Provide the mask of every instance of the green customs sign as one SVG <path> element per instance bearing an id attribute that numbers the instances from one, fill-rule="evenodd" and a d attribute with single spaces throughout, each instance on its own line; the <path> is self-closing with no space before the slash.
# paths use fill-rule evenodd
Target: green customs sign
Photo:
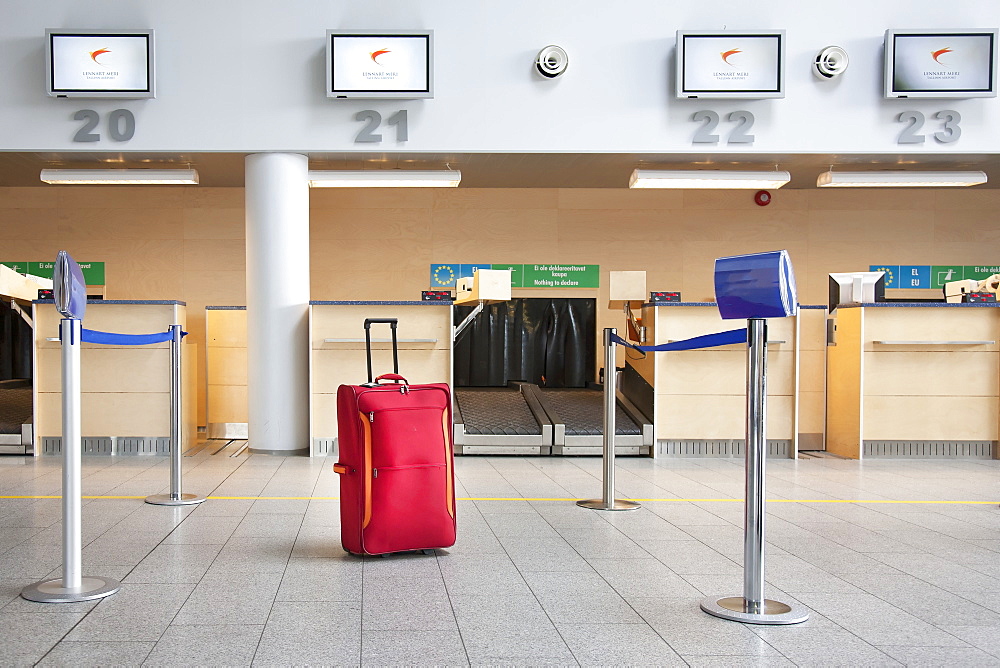
<path id="1" fill-rule="evenodd" d="M 482 264 L 432 263 L 430 267 L 430 277 L 429 284 L 432 289 L 441 289 L 454 288 L 457 278 L 471 277 L 477 268 L 511 271 L 511 288 L 599 288 L 600 265 L 548 264 Z"/>

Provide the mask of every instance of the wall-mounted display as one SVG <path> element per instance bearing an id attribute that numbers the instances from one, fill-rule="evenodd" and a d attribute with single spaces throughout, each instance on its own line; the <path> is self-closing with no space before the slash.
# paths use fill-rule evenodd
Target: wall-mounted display
<path id="1" fill-rule="evenodd" d="M 155 97 L 155 82 L 153 30 L 94 30 L 46 29 L 46 63 L 47 91 L 50 96 L 60 97 L 137 99 Z"/>
<path id="2" fill-rule="evenodd" d="M 327 97 L 363 99 L 382 98 L 433 98 L 433 30 L 416 31 L 327 30 Z"/>
<path id="3" fill-rule="evenodd" d="M 998 29 L 966 30 L 891 30 L 885 33 L 884 94 L 886 98 L 967 98 L 996 96 L 997 41 Z"/>
<path id="4" fill-rule="evenodd" d="M 676 68 L 676 97 L 681 98 L 784 98 L 785 34 L 783 30 L 734 32 L 677 31 Z"/>

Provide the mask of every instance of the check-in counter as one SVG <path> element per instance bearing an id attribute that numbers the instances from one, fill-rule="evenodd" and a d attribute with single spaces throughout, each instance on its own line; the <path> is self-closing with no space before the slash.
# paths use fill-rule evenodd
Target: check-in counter
<path id="1" fill-rule="evenodd" d="M 828 384 L 827 451 L 849 458 L 876 457 L 962 457 L 987 458 L 996 456 L 1000 413 L 1000 303 L 947 304 L 941 303 L 876 303 L 857 306 L 839 306 L 834 312 L 836 328 L 828 352 Z"/>
<path id="2" fill-rule="evenodd" d="M 170 430 L 170 341 L 142 346 L 81 344 L 81 430 L 84 454 L 105 455 L 168 454 Z M 33 302 L 34 342 L 34 384 L 33 393 L 35 454 L 60 454 L 62 450 L 61 344 L 58 339 L 60 316 L 51 299 Z M 148 334 L 164 332 L 173 324 L 186 325 L 186 305 L 180 301 L 162 301 L 88 300 L 83 326 L 88 329 L 124 334 Z M 182 346 L 182 432 L 185 448 L 194 443 L 197 435 L 195 387 L 196 349 L 184 337 Z"/>
<path id="3" fill-rule="evenodd" d="M 247 318 L 245 306 L 206 306 L 206 365 L 207 437 L 211 439 L 244 439 L 248 438 L 247 351 Z"/>
<path id="4" fill-rule="evenodd" d="M 309 375 L 310 379 L 310 439 L 312 456 L 334 454 L 337 434 L 336 395 L 338 387 L 343 384 L 361 384 L 367 381 L 367 368 L 364 321 L 369 318 L 398 318 L 399 373 L 412 384 L 452 382 L 452 330 L 453 306 L 451 302 L 395 301 L 312 301 L 310 305 L 309 329 L 310 333 Z M 373 324 L 371 331 L 373 376 L 393 371 L 390 327 L 385 324 Z"/>
<path id="5" fill-rule="evenodd" d="M 747 345 L 728 345 L 698 350 L 648 353 L 644 356 L 633 350 L 625 349 L 625 368 L 621 383 L 622 392 L 642 410 L 653 417 L 658 454 L 670 456 L 741 456 L 746 436 Z M 797 317 L 768 319 L 767 390 L 767 436 L 769 456 L 796 457 L 798 448 L 821 449 L 823 436 L 823 381 L 826 307 L 802 306 Z M 646 345 L 658 345 L 747 326 L 744 320 L 722 320 L 715 302 L 661 302 L 642 305 L 642 324 L 646 329 Z"/>

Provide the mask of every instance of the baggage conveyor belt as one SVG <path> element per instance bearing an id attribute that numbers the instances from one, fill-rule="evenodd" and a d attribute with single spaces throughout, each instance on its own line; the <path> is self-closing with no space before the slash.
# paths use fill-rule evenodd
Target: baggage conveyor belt
<path id="1" fill-rule="evenodd" d="M 479 388 L 473 387 L 455 388 L 454 397 L 455 449 L 457 454 L 550 454 L 553 438 L 553 426 L 535 397 L 530 384 L 513 382 L 504 388 Z"/>
<path id="2" fill-rule="evenodd" d="M 603 428 L 604 394 L 602 389 L 574 388 L 536 388 L 535 391 L 554 425 L 553 455 L 603 455 Z M 626 399 L 619 393 L 617 397 L 615 425 L 615 455 L 647 455 L 653 444 L 653 425 Z"/>
<path id="3" fill-rule="evenodd" d="M 603 451 L 603 391 L 599 389 L 572 388 L 564 389 L 542 389 L 532 383 L 512 382 L 505 388 L 455 388 L 454 410 L 456 454 L 528 454 L 601 455 Z M 619 394 L 616 418 L 616 454 L 627 455 L 648 454 L 653 443 L 653 427 L 629 401 Z"/>

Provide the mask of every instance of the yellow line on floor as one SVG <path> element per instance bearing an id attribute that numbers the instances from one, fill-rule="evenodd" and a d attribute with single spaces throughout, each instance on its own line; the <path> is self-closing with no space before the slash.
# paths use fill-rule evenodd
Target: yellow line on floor
<path id="1" fill-rule="evenodd" d="M 848 499 L 769 499 L 766 503 L 818 503 L 841 504 L 906 504 L 929 505 L 1000 505 L 1000 501 L 927 500 Z M 290 500 L 329 501 L 340 500 L 335 496 L 208 496 L 208 500 Z M 744 499 L 738 498 L 640 498 L 631 500 L 643 503 L 708 503 L 712 502 L 735 503 L 742 503 Z M 560 497 L 457 497 L 458 501 L 520 501 L 577 502 L 578 498 Z M 0 495 L 0 499 L 19 499 L 30 500 L 61 499 L 62 495 Z M 105 495 L 87 495 L 80 498 L 92 500 L 100 500 L 145 499 L 145 496 Z"/>

